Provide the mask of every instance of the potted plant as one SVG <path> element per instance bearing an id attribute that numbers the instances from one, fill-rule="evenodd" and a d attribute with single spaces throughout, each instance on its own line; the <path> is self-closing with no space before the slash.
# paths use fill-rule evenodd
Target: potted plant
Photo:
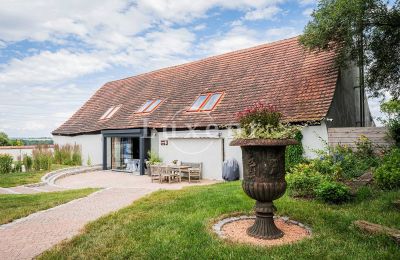
<path id="1" fill-rule="evenodd" d="M 259 102 L 237 114 L 237 118 L 241 128 L 230 145 L 235 146 L 240 146 L 242 150 L 243 166 L 243 178 L 242 187 L 247 195 L 256 200 L 255 208 L 256 218 L 254 225 L 247 230 L 247 234 L 254 237 L 266 239 L 275 239 L 283 236 L 283 232 L 276 227 L 273 218 L 275 208 L 272 200 L 280 198 L 284 193 L 286 189 L 285 172 L 285 149 L 287 145 L 297 144 L 297 140 L 293 139 L 296 133 L 300 130 L 301 127 L 282 123 L 282 114 L 273 106 L 264 104 Z"/>

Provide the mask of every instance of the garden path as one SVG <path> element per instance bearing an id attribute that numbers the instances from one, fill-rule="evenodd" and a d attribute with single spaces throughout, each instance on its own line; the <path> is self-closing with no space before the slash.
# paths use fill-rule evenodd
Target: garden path
<path id="1" fill-rule="evenodd" d="M 72 189 L 94 187 L 101 187 L 104 188 L 86 197 L 71 201 L 65 204 L 46 210 L 35 213 L 10 223 L 0 226 L 0 259 L 30 259 L 36 256 L 55 245 L 78 234 L 87 223 L 96 219 L 104 215 L 122 208 L 129 205 L 134 201 L 154 191 L 161 189 L 179 189 L 186 186 L 210 184 L 214 181 L 203 181 L 197 184 L 184 182 L 180 183 L 169 184 L 151 183 L 150 178 L 146 176 L 134 176 L 126 174 L 107 171 L 98 171 L 68 176 L 57 181 L 53 188 L 66 189 Z M 38 188 L 43 189 L 44 185 Z"/>

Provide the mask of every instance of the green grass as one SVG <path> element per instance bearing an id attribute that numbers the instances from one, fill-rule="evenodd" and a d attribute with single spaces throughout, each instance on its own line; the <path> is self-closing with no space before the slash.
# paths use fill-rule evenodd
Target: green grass
<path id="1" fill-rule="evenodd" d="M 400 229 L 400 214 L 390 206 L 390 201 L 400 196 L 400 191 L 388 192 L 377 192 L 367 200 L 338 206 L 325 204 L 315 201 L 296 200 L 285 196 L 277 201 L 278 214 L 285 215 L 308 225 L 313 228 L 313 238 L 295 244 L 270 248 L 233 244 L 222 241 L 209 231 L 213 220 L 224 214 L 239 212 L 247 213 L 251 212 L 254 202 L 243 193 L 239 182 L 235 182 L 204 186 L 193 187 L 175 191 L 160 191 L 135 202 L 128 207 L 88 224 L 82 234 L 44 253 L 40 259 L 100 259 L 104 258 L 123 259 L 264 259 L 400 259 L 400 250 L 391 239 L 383 236 L 368 236 L 351 227 L 351 221 L 362 219 Z"/>
<path id="2" fill-rule="evenodd" d="M 75 199 L 83 197 L 88 195 L 97 190 L 98 189 L 82 189 L 78 190 L 72 190 L 60 192 L 55 192 L 32 194 L 25 194 L 11 195 L 7 194 L 3 195 L 0 195 L 0 224 L 4 224 L 10 222 L 14 220 L 28 215 L 38 211 L 48 209 Z"/>
<path id="3" fill-rule="evenodd" d="M 16 173 L 0 174 L 0 187 L 7 188 L 7 187 L 11 187 L 28 184 L 40 182 L 42 176 L 51 171 L 52 171 L 64 168 L 71 167 L 72 166 L 62 165 L 54 165 L 54 163 L 51 167 L 51 170 L 43 171 L 45 170 L 39 171 L 34 171 L 22 173 L 23 172 Z"/>

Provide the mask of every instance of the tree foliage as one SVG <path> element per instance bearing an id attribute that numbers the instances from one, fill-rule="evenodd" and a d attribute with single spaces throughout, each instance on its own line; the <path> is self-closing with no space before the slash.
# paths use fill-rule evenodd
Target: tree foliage
<path id="1" fill-rule="evenodd" d="M 11 144 L 11 142 L 7 134 L 3 132 L 0 132 L 0 146 L 10 146 Z"/>
<path id="2" fill-rule="evenodd" d="M 364 63 L 366 70 L 366 86 L 374 96 L 379 96 L 386 90 L 395 98 L 400 98 L 400 0 L 391 1 L 377 0 L 320 0 L 316 9 L 312 15 L 312 19 L 305 28 L 304 33 L 300 39 L 301 43 L 311 50 L 334 50 L 337 54 L 337 60 L 339 65 L 343 65 L 348 61 L 354 61 L 358 60 L 359 64 Z M 359 59 L 360 50 L 363 50 L 363 60 Z"/>

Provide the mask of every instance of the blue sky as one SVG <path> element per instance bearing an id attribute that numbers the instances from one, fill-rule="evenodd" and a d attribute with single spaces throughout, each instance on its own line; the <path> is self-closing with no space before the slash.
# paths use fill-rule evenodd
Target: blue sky
<path id="1" fill-rule="evenodd" d="M 214 0 L 203 1 L 183 0 L 137 0 L 133 1 L 113 0 L 38 0 L 32 1 L 2 0 L 0 4 L 0 130 L 14 137 L 27 137 L 50 136 L 50 132 L 66 120 L 100 87 L 108 81 L 126 77 L 163 67 L 174 65 L 209 56 L 294 36 L 300 34 L 310 17 L 310 13 L 315 6 L 315 0 Z M 373 112 L 378 115 L 377 102 L 373 101 Z"/>

